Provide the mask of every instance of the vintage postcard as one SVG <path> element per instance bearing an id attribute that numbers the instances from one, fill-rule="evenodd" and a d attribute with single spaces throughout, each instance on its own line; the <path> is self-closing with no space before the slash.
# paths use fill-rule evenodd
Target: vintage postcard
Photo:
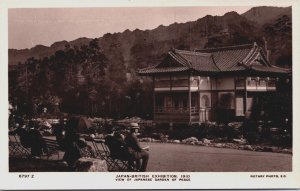
<path id="1" fill-rule="evenodd" d="M 296 85 L 299 79 L 299 34 L 300 0 L 280 1 L 182 1 L 84 1 L 36 1 L 6 0 L 0 2 L 1 42 L 0 48 L 1 68 L 1 110 L 0 157 L 1 189 L 181 189 L 300 189 L 299 143 L 299 100 L 299 89 Z"/>

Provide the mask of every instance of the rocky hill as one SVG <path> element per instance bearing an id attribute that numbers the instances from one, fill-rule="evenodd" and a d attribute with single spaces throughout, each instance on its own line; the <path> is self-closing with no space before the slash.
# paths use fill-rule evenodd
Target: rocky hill
<path id="1" fill-rule="evenodd" d="M 111 71 L 122 68 L 129 72 L 139 68 L 158 63 L 166 52 L 172 48 L 177 48 L 190 50 L 208 47 L 241 44 L 256 41 L 263 44 L 263 36 L 268 42 L 268 46 L 271 51 L 271 60 L 273 64 L 291 66 L 291 63 L 285 63 L 286 59 L 282 59 L 280 54 L 283 52 L 285 58 L 291 55 L 291 7 L 282 8 L 280 7 L 256 7 L 239 16 L 236 12 L 230 12 L 222 16 L 212 16 L 208 15 L 195 21 L 180 24 L 176 23 L 166 26 L 159 26 L 152 30 L 146 30 L 144 31 L 137 29 L 133 31 L 127 30 L 121 33 L 106 34 L 99 38 L 100 45 L 111 64 Z M 38 59 L 52 55 L 57 51 L 63 49 L 67 43 L 73 46 L 80 46 L 87 43 L 92 39 L 84 38 L 80 38 L 69 42 L 66 41 L 56 42 L 49 47 L 41 45 L 36 46 L 30 49 L 17 50 L 13 49 L 9 49 L 9 65 L 15 65 L 19 63 L 24 63 L 27 58 L 33 57 Z"/>
<path id="2" fill-rule="evenodd" d="M 13 49 L 8 50 L 9 56 L 9 92 L 10 100 L 15 100 L 18 104 L 18 108 L 23 108 L 21 113 L 32 113 L 37 105 L 54 109 L 56 100 L 60 100 L 60 108 L 62 112 L 115 117 L 122 117 L 139 115 L 147 118 L 151 116 L 153 102 L 148 98 L 152 96 L 150 78 L 142 79 L 136 75 L 136 69 L 145 67 L 159 63 L 170 49 L 174 48 L 188 50 L 221 46 L 234 45 L 256 42 L 264 46 L 267 41 L 267 46 L 270 51 L 270 60 L 273 64 L 286 67 L 292 67 L 292 31 L 291 8 L 256 7 L 241 15 L 235 12 L 229 12 L 222 16 L 212 16 L 208 15 L 195 21 L 183 23 L 174 23 L 168 26 L 159 26 L 152 30 L 141 30 L 137 29 L 133 31 L 127 30 L 121 33 L 106 34 L 98 39 L 80 38 L 71 42 L 64 41 L 56 42 L 49 47 L 41 45 L 36 46 L 30 49 L 17 50 Z M 26 67 L 22 64 L 27 63 Z"/>
<path id="3" fill-rule="evenodd" d="M 291 7 L 272 7 L 263 6 L 259 7 L 256 7 L 252 8 L 248 11 L 242 14 L 242 16 L 243 16 L 249 20 L 254 22 L 260 25 L 263 25 L 267 23 L 271 22 L 278 17 L 285 15 L 287 15 L 291 17 L 292 11 Z"/>

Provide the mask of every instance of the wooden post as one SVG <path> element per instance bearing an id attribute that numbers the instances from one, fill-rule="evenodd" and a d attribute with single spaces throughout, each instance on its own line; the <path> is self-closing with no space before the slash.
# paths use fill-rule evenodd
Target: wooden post
<path id="1" fill-rule="evenodd" d="M 153 84 L 153 119 L 155 119 L 156 108 L 156 104 L 155 89 L 155 76 L 152 76 Z"/>
<path id="2" fill-rule="evenodd" d="M 234 118 L 236 118 L 236 112 L 237 108 L 236 99 L 237 95 L 235 94 L 237 94 L 236 89 L 237 79 L 238 78 L 234 77 L 234 104 L 235 112 L 234 110 L 235 115 L 234 113 Z"/>
<path id="3" fill-rule="evenodd" d="M 247 77 L 245 77 L 245 85 L 244 86 L 245 90 L 243 91 L 245 91 L 244 98 L 244 115 L 246 118 L 246 114 L 247 110 L 246 112 L 247 108 Z"/>
<path id="4" fill-rule="evenodd" d="M 199 93 L 198 104 L 199 102 L 198 108 L 199 106 L 198 113 L 198 118 L 199 118 L 198 122 L 201 122 L 201 91 L 200 93 L 201 89 L 201 83 L 200 85 L 201 80 L 201 76 L 199 77 L 198 78 L 198 93 L 199 91 L 198 95 Z"/>
<path id="5" fill-rule="evenodd" d="M 171 102 L 172 103 L 171 110 L 173 110 L 173 93 L 172 88 L 173 90 L 173 84 L 172 80 L 173 80 L 172 74 L 170 74 L 169 79 L 170 92 Z"/>
<path id="6" fill-rule="evenodd" d="M 191 77 L 189 72 L 188 77 L 188 100 L 189 114 L 189 125 L 191 122 L 191 88 L 190 85 L 191 87 L 190 79 L 191 81 L 190 77 Z"/>
<path id="7" fill-rule="evenodd" d="M 174 99 L 172 90 L 173 86 L 172 80 L 173 78 L 172 79 L 172 74 L 170 74 L 169 79 L 170 93 L 171 102 L 171 106 L 170 110 L 172 113 L 173 116 L 174 114 L 174 104 L 173 99 Z M 173 118 L 174 116 L 169 119 L 171 119 L 170 122 L 170 130 L 173 130 Z"/>
<path id="8" fill-rule="evenodd" d="M 213 111 L 212 113 L 213 103 L 213 95 L 214 97 L 213 92 L 213 83 L 212 85 L 213 81 L 213 79 L 214 78 L 210 77 L 210 86 L 211 84 L 210 91 L 210 100 L 211 104 L 210 102 L 210 108 L 209 119 L 207 120 L 211 121 L 212 119 L 212 117 L 213 113 L 212 115 Z"/>

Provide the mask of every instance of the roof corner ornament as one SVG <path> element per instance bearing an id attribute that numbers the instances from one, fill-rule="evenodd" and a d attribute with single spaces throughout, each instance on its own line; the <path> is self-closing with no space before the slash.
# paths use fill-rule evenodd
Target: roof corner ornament
<path id="1" fill-rule="evenodd" d="M 243 62 L 242 60 L 242 62 L 238 62 L 238 65 L 241 66 L 246 67 L 244 68 L 250 69 L 252 67 L 247 65 Z"/>
<path id="2" fill-rule="evenodd" d="M 192 68 L 192 64 L 189 60 L 188 62 L 188 67 L 191 68 Z"/>

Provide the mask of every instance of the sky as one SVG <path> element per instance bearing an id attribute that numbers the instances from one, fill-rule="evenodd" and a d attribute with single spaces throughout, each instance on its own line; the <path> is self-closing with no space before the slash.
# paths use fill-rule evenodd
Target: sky
<path id="1" fill-rule="evenodd" d="M 117 8 L 113 7 L 109 8 L 11 8 L 8 12 L 8 28 L 9 48 L 20 49 L 31 48 L 37 45 L 42 45 L 49 46 L 55 42 L 65 40 L 70 41 L 81 37 L 94 38 L 100 37 L 107 33 L 122 32 L 127 29 L 131 30 L 140 29 L 140 30 L 153 29 L 162 24 L 166 26 L 175 22 L 180 23 L 197 20 L 207 15 L 223 15 L 227 12 L 231 11 L 235 11 L 240 14 L 244 13 L 251 8 L 250 6 L 228 7 L 224 6 L 220 7 L 205 7 L 200 7 L 127 7 Z"/>

